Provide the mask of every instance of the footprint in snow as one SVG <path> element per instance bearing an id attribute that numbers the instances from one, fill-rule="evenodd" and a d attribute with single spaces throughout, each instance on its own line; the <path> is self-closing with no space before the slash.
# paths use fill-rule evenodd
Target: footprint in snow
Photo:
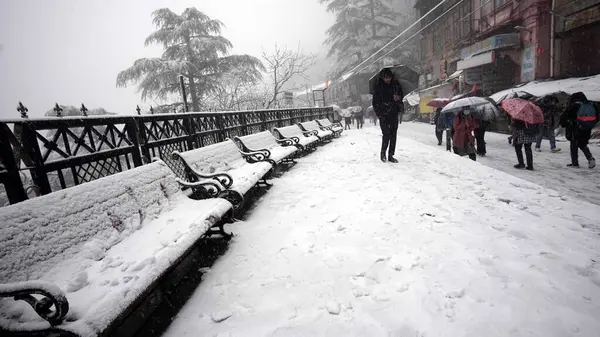
<path id="1" fill-rule="evenodd" d="M 326 308 L 329 313 L 333 315 L 339 315 L 341 311 L 341 306 L 339 303 L 331 301 L 330 301 L 326 303 Z"/>
<path id="2" fill-rule="evenodd" d="M 221 312 L 216 312 L 211 314 L 211 318 L 213 322 L 218 323 L 225 321 L 233 315 L 233 313 L 229 311 L 219 311 Z"/>

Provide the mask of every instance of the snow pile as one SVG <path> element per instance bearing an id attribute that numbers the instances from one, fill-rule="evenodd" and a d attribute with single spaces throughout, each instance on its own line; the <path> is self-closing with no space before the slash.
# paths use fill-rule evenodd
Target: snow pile
<path id="1" fill-rule="evenodd" d="M 227 253 L 212 268 L 205 279 L 171 325 L 165 336 L 484 336 L 597 337 L 600 326 L 600 238 L 584 225 L 597 223 L 600 207 L 523 180 L 460 157 L 400 136 L 396 153 L 399 164 L 379 162 L 380 130 L 370 127 L 363 130 L 349 130 L 347 135 L 308 157 L 302 158 L 293 170 L 282 176 L 246 221 L 234 224 L 237 236 Z M 410 123 L 400 125 L 399 136 Z"/>
<path id="2" fill-rule="evenodd" d="M 39 280 L 51 283 L 66 291 L 70 307 L 64 327 L 86 336 L 93 336 L 103 329 L 189 247 L 201 237 L 211 225 L 231 209 L 231 203 L 221 199 L 195 201 L 184 196 L 175 182 L 175 177 L 162 161 L 147 165 L 0 209 L 0 279 L 0 283 Z M 39 318 L 27 304 L 7 298 L 0 300 L 0 325 L 14 329 L 22 327 L 39 328 L 47 327 L 48 323 Z"/>
<path id="3" fill-rule="evenodd" d="M 263 177 L 272 169 L 271 163 L 263 162 L 249 164 L 244 160 L 233 141 L 227 141 L 180 153 L 181 157 L 185 159 L 190 166 L 195 170 L 202 173 L 220 173 L 225 172 L 232 177 L 233 183 L 230 189 L 238 192 L 243 195 L 249 190 Z"/>
<path id="4" fill-rule="evenodd" d="M 572 94 L 576 92 L 583 92 L 589 100 L 600 102 L 600 74 L 591 77 L 575 78 L 570 78 L 561 80 L 549 81 L 533 81 L 521 86 L 501 91 L 489 97 L 497 101 L 507 94 L 512 92 L 523 91 L 527 92 L 536 96 L 542 96 L 560 91 L 564 91 L 568 94 Z"/>

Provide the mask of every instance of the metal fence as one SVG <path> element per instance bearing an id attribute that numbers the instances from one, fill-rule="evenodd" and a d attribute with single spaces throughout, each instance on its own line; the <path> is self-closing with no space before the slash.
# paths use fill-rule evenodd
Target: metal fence
<path id="1" fill-rule="evenodd" d="M 315 119 L 334 117 L 332 108 L 303 108 L 297 109 L 264 110 L 233 112 L 165 114 L 134 116 L 54 117 L 35 119 L 0 120 L 0 181 L 4 187 L 6 197 L 11 204 L 28 199 L 28 190 L 33 190 L 35 194 L 48 194 L 54 191 L 81 184 L 151 162 L 152 158 L 163 158 L 175 151 L 185 151 L 220 142 L 232 137 L 251 134 Z M 31 180 L 26 185 L 22 180 Z"/>

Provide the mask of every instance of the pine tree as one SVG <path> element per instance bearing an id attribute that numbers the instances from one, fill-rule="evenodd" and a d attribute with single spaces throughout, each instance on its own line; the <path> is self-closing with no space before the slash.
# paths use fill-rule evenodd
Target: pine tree
<path id="1" fill-rule="evenodd" d="M 412 9 L 406 8 L 399 9 L 386 0 L 318 0 L 323 4 L 327 4 L 327 11 L 336 13 L 336 21 L 327 31 L 328 37 L 325 42 L 331 46 L 327 57 L 335 57 L 337 65 L 334 69 L 334 78 L 348 70 L 382 47 L 406 27 L 411 24 L 413 19 L 410 14 Z M 403 49 L 390 54 L 391 58 L 402 58 Z M 378 68 L 382 63 L 373 67 Z"/>
<path id="2" fill-rule="evenodd" d="M 225 73 L 245 66 L 247 76 L 254 79 L 261 78 L 261 71 L 265 70 L 260 60 L 248 55 L 232 55 L 226 56 L 232 46 L 228 40 L 220 35 L 223 23 L 217 20 L 212 19 L 195 8 L 187 8 L 180 16 L 166 7 L 153 12 L 153 22 L 158 29 L 146 38 L 145 45 L 162 44 L 165 50 L 160 58 L 144 58 L 136 60 L 131 67 L 119 73 L 117 77 L 117 86 L 124 87 L 129 83 L 137 83 L 143 99 L 152 97 L 164 100 L 173 94 L 179 93 L 180 87 L 179 76 L 183 75 L 186 79 L 186 90 L 190 97 L 193 111 L 199 111 L 202 98 L 214 91 L 218 84 L 216 81 Z"/>

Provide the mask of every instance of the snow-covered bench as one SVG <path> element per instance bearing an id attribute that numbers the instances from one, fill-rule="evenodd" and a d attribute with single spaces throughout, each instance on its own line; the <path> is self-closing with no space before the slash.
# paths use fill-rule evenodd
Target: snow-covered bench
<path id="1" fill-rule="evenodd" d="M 332 131 L 320 126 L 319 125 L 316 121 L 306 121 L 308 122 L 304 122 L 298 123 L 298 127 L 304 132 L 309 131 L 314 131 L 321 142 L 330 141 L 333 139 L 334 135 Z"/>
<path id="2" fill-rule="evenodd" d="M 224 223 L 230 219 L 232 204 L 225 199 L 193 200 L 184 195 L 175 180 L 175 176 L 162 160 L 150 164 L 32 199 L 0 209 L 0 334 L 17 331 L 26 335 L 38 335 L 101 336 L 114 335 L 126 326 L 127 331 L 134 331 L 144 326 L 139 317 L 147 317 L 153 305 L 163 301 L 165 284 L 176 286 L 180 284 L 184 270 L 188 270 L 190 257 L 198 254 L 198 244 L 203 238 L 216 232 L 228 236 L 223 230 Z M 194 263 L 194 273 L 199 267 Z"/>
<path id="3" fill-rule="evenodd" d="M 193 189 L 210 180 L 219 184 L 223 188 L 216 195 L 209 193 L 208 198 L 217 196 L 228 200 L 233 204 L 236 211 L 243 209 L 252 198 L 254 188 L 261 186 L 272 186 L 266 180 L 270 177 L 273 167 L 271 163 L 263 161 L 254 163 L 247 163 L 239 152 L 236 145 L 230 139 L 222 142 L 183 152 L 173 152 L 172 156 L 178 166 L 184 168 L 175 173 L 179 176 L 177 180 L 183 188 L 189 187 Z M 204 187 L 199 187 L 204 191 Z"/>
<path id="4" fill-rule="evenodd" d="M 315 150 L 318 143 L 319 139 L 316 131 L 303 131 L 296 125 L 287 126 L 273 129 L 273 134 L 278 141 L 292 141 L 297 148 L 303 152 Z"/>
<path id="5" fill-rule="evenodd" d="M 240 153 L 248 163 L 254 163 L 264 161 L 269 162 L 275 167 L 279 167 L 283 164 L 290 165 L 295 163 L 294 156 L 298 150 L 293 144 L 292 140 L 278 140 L 268 131 L 264 131 L 259 133 L 238 137 L 234 137 L 233 140 L 237 147 Z"/>
<path id="6" fill-rule="evenodd" d="M 344 129 L 342 125 L 340 123 L 336 122 L 337 123 L 332 123 L 327 119 L 321 119 L 319 120 L 315 120 L 316 123 L 320 126 L 329 130 L 333 132 L 335 137 L 340 137 Z"/>

